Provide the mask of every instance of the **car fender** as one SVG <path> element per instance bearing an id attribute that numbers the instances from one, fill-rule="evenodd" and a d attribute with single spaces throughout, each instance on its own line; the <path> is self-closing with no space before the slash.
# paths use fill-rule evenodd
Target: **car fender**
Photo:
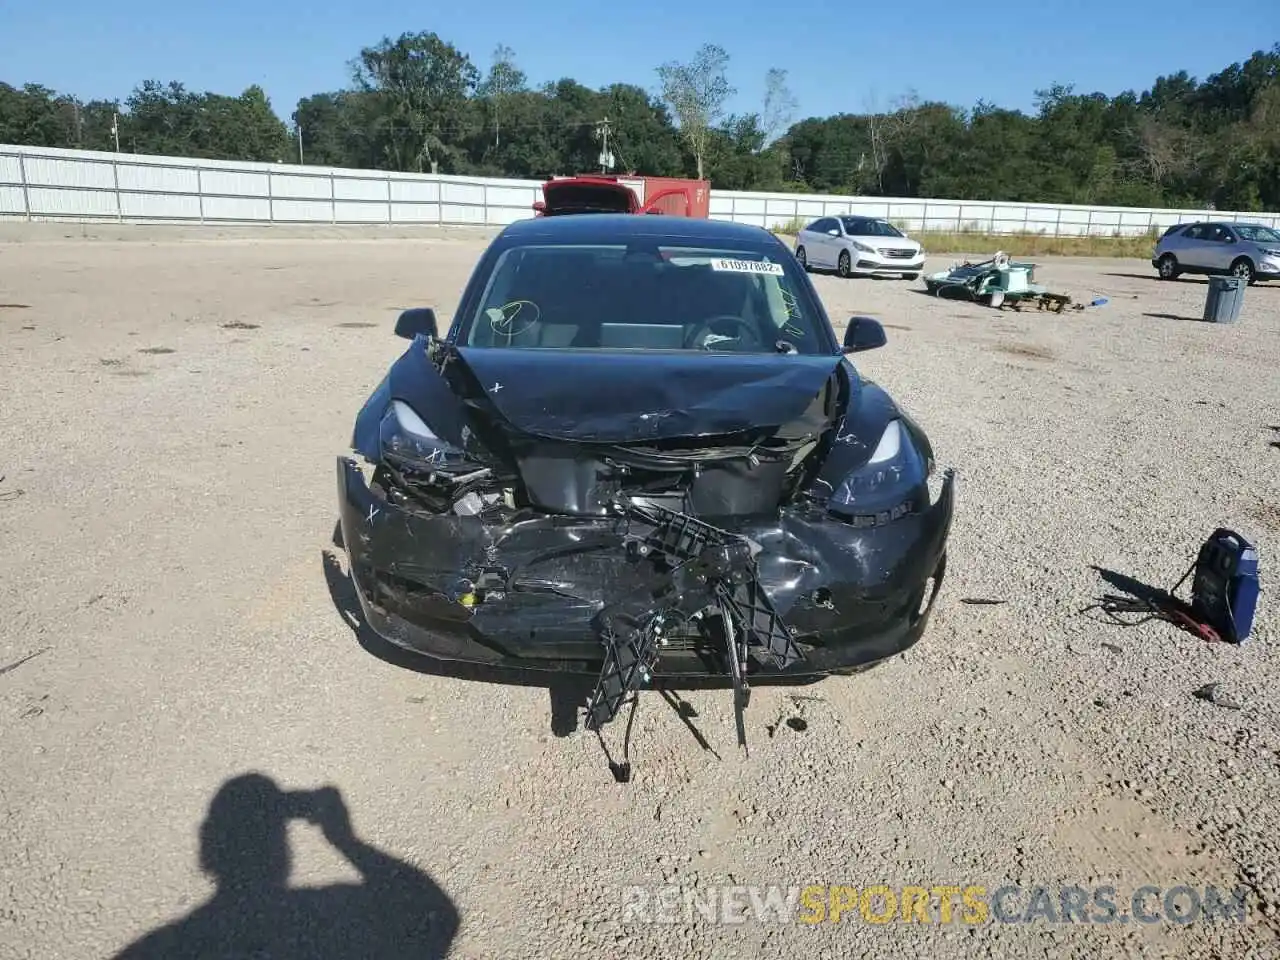
<path id="1" fill-rule="evenodd" d="M 814 480 L 817 491 L 834 490 L 853 471 L 867 462 L 891 420 L 904 417 L 893 398 L 881 387 L 872 381 L 851 376 L 849 398 L 844 413 L 831 432 L 831 443 L 825 459 Z M 909 421 L 904 423 L 917 440 L 918 429 Z"/>
<path id="2" fill-rule="evenodd" d="M 376 461 L 381 455 L 380 433 L 381 423 L 393 399 L 407 403 L 440 438 L 460 448 L 465 446 L 463 431 L 465 423 L 462 404 L 427 355 L 427 338 L 418 336 L 392 365 L 357 415 L 352 440 L 353 449 L 369 460 Z"/>
<path id="3" fill-rule="evenodd" d="M 381 454 L 380 435 L 380 424 L 392 400 L 390 392 L 390 373 L 387 372 L 363 404 L 355 419 L 351 441 L 351 448 L 369 461 L 376 461 Z"/>

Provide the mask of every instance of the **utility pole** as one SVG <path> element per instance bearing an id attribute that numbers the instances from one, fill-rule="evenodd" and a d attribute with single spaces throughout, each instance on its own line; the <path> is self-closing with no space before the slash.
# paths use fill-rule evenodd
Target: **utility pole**
<path id="1" fill-rule="evenodd" d="M 115 152 L 120 153 L 118 119 L 118 111 L 113 112 L 113 118 L 111 130 L 114 140 Z"/>
<path id="2" fill-rule="evenodd" d="M 300 124 L 296 124 L 296 128 L 298 143 L 298 159 L 299 165 L 304 165 L 303 152 L 303 134 Z"/>
<path id="3" fill-rule="evenodd" d="M 615 159 L 609 145 L 610 127 L 610 122 L 607 117 L 596 123 L 595 138 L 602 143 L 599 158 L 602 173 L 606 172 L 614 166 Z"/>

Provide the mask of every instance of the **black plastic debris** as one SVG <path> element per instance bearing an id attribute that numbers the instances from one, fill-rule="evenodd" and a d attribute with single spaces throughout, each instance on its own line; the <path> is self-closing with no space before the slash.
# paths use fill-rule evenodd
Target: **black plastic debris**
<path id="1" fill-rule="evenodd" d="M 1193 692 L 1194 697 L 1227 709 L 1238 710 L 1242 709 L 1242 704 L 1225 690 L 1220 683 L 1214 682 L 1205 685 Z"/>

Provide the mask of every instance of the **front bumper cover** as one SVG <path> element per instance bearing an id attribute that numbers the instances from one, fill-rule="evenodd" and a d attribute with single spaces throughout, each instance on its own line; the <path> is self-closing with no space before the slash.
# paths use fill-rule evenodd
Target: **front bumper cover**
<path id="1" fill-rule="evenodd" d="M 535 515 L 490 521 L 474 516 L 420 514 L 392 505 L 369 486 L 355 460 L 341 455 L 337 464 L 340 523 L 353 583 L 367 624 L 388 642 L 420 655 L 503 667 L 597 675 L 606 652 L 591 623 L 601 608 L 644 583 L 625 547 L 618 519 Z M 910 648 L 924 632 L 943 573 L 954 504 L 954 480 L 947 473 L 937 502 L 880 526 L 858 527 L 835 519 L 786 509 L 768 523 L 756 520 L 724 528 L 758 543 L 757 579 L 789 629 L 803 658 L 783 669 L 752 663 L 753 676 L 808 676 L 868 666 Z M 654 677 L 726 677 L 722 653 L 695 632 L 667 637 Z"/>
<path id="2" fill-rule="evenodd" d="M 890 258 L 872 254 L 859 253 L 851 269 L 857 273 L 919 274 L 924 270 L 925 258 L 923 254 L 917 258 L 909 259 Z"/>

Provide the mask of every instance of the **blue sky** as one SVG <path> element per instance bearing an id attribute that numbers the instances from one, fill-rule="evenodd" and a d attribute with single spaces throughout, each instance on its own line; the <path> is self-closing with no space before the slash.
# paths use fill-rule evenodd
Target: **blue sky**
<path id="1" fill-rule="evenodd" d="M 445 4 L 389 0 L 366 4 L 286 0 L 190 0 L 160 4 L 129 0 L 0 0 L 0 79 L 13 85 L 34 81 L 83 98 L 124 97 L 143 79 L 181 80 L 191 89 L 236 94 L 254 82 L 265 88 L 277 112 L 288 121 L 299 97 L 345 85 L 348 62 L 362 46 L 405 31 L 433 30 L 468 53 L 483 71 L 497 43 L 512 47 L 533 84 L 567 75 L 593 87 L 619 80 L 654 89 L 656 65 L 670 59 L 689 59 L 702 42 L 718 42 L 730 53 L 729 79 L 739 90 L 733 109 L 758 110 L 768 68 L 786 68 L 801 118 L 882 106 L 911 88 L 923 97 L 969 106 L 982 97 L 1003 106 L 1030 110 L 1035 90 L 1057 82 L 1074 83 L 1078 92 L 1144 90 L 1158 75 L 1184 68 L 1199 79 L 1280 40 L 1280 0 L 1253 0 L 1246 16 L 1213 16 L 1210 0 L 1039 0 L 1011 5 L 915 0 L 912 4 L 817 1 L 808 5 L 758 0 L 702 8 L 665 0 L 643 4 L 611 4 L 582 0 L 540 5 L 518 0 Z M 968 22 L 957 15 L 967 6 L 978 12 Z"/>

